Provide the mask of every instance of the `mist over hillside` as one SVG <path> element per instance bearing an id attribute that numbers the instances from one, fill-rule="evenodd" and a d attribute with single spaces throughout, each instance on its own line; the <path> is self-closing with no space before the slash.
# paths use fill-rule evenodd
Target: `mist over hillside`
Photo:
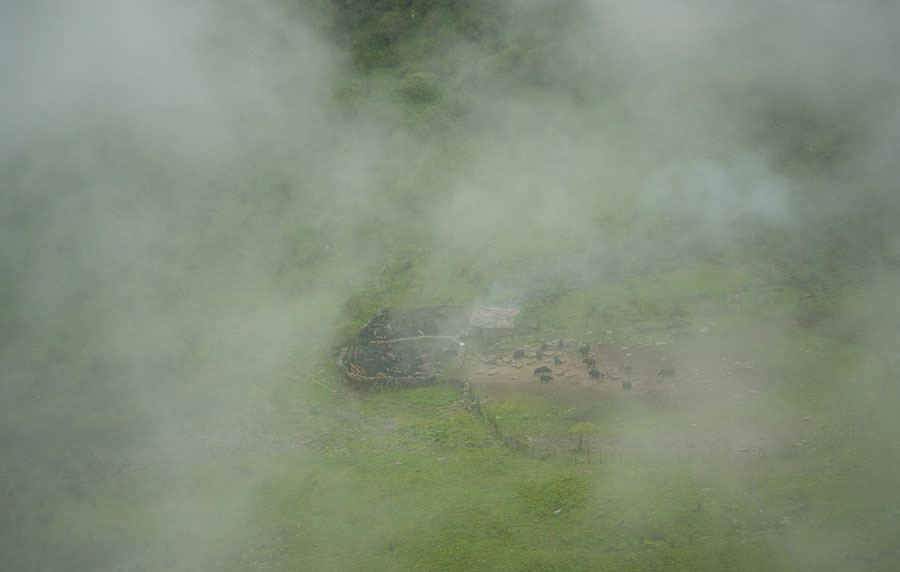
<path id="1" fill-rule="evenodd" d="M 763 284 L 793 284 L 828 304 L 831 331 L 896 357 L 900 198 L 896 157 L 900 155 L 899 6 L 885 2 L 627 2 L 593 0 L 554 2 L 205 2 L 189 4 L 160 0 L 66 2 L 43 0 L 0 7 L 0 304 L 0 484 L 0 564 L 17 570 L 221 569 L 234 535 L 262 501 L 243 490 L 211 498 L 184 471 L 195 460 L 252 447 L 269 437 L 273 420 L 306 415 L 311 373 L 380 306 L 491 302 L 526 305 L 555 285 L 565 292 L 702 264 L 741 269 Z M 161 477 L 136 487 L 153 512 L 129 504 L 110 465 Z M 99 505 L 126 513 L 124 526 L 88 525 Z M 140 535 L 162 540 L 144 553 Z"/>

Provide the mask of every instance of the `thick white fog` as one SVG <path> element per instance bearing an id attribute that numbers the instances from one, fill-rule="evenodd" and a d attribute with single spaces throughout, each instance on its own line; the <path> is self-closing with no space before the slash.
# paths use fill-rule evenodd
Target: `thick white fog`
<path id="1" fill-rule="evenodd" d="M 173 504 L 146 516 L 148 531 L 171 528 L 182 562 L 198 570 L 215 570 L 236 526 L 252 514 L 256 498 L 240 489 L 217 504 L 191 496 L 195 487 L 177 479 L 192 462 L 271 440 L 263 420 L 279 407 L 303 410 L 303 396 L 315 385 L 298 374 L 331 362 L 335 337 L 347 321 L 347 304 L 398 260 L 413 260 L 410 303 L 518 302 L 531 281 L 552 278 L 579 285 L 686 252 L 697 242 L 728 255 L 743 227 L 757 225 L 800 236 L 819 223 L 819 209 L 844 209 L 871 220 L 883 239 L 859 265 L 870 265 L 871 287 L 841 306 L 849 321 L 898 312 L 893 303 L 872 309 L 872 299 L 891 298 L 896 275 L 880 264 L 900 255 L 896 233 L 900 34 L 900 6 L 886 2 L 631 2 L 590 0 L 566 29 L 554 78 L 580 85 L 565 96 L 555 89 L 519 90 L 473 42 L 449 35 L 440 53 L 447 67 L 433 80 L 458 115 L 422 130 L 429 117 L 390 94 L 387 77 L 355 73 L 349 51 L 289 2 L 39 1 L 0 6 L 0 375 L 3 462 L 0 477 L 10 494 L 37 500 L 48 491 L 28 488 L 35 477 L 107 460 L 172 477 Z M 0 561 L 35 563 L 35 569 L 63 569 L 58 559 L 33 555 L 45 548 L 63 559 L 85 544 L 95 551 L 70 569 L 106 562 L 109 570 L 154 568 L 134 537 L 89 538 L 76 531 L 52 546 L 21 538 L 12 526 L 4 527 Z M 474 276 L 466 300 L 447 299 L 436 283 L 464 272 Z M 864 327 L 861 337 L 891 348 L 896 329 L 888 317 Z M 527 31 L 541 22 L 541 2 L 518 6 L 516 25 Z M 477 278 L 506 264 L 509 274 L 485 287 Z M 285 380 L 295 380 L 296 395 L 284 400 Z M 56 510 L 27 499 L 37 515 Z M 66 480 L 55 476 L 39 486 L 51 489 Z M 840 249 L 841 236 L 821 248 Z M 98 477 L 116 495 L 118 484 Z M 78 528 L 63 521 L 56 533 Z"/>

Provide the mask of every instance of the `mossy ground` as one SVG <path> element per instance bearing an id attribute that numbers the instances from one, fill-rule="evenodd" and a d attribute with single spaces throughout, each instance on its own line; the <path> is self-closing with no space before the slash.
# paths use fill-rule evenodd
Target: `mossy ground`
<path id="1" fill-rule="evenodd" d="M 3 541 L 18 562 L 37 567 L 51 562 L 34 556 L 37 544 L 52 544 L 55 553 L 74 555 L 77 567 L 156 569 L 214 565 L 219 570 L 790 570 L 802 569 L 889 570 L 897 561 L 894 531 L 900 518 L 894 474 L 900 469 L 891 404 L 899 398 L 881 356 L 865 347 L 793 321 L 771 321 L 786 293 L 758 291 L 740 272 L 704 267 L 694 272 L 665 272 L 645 286 L 632 282 L 589 291 L 574 290 L 545 305 L 525 307 L 525 334 L 498 342 L 496 351 L 609 329 L 620 344 L 666 353 L 685 367 L 687 356 L 700 356 L 730 372 L 711 393 L 705 385 L 649 379 L 632 393 L 610 391 L 599 395 L 588 386 L 553 391 L 531 379 L 495 390 L 477 412 L 464 408 L 458 386 L 440 386 L 375 393 L 352 392 L 341 385 L 330 355 L 310 356 L 303 366 L 285 371 L 267 395 L 255 395 L 212 439 L 202 431 L 170 438 L 118 435 L 111 455 L 102 449 L 60 451 L 42 478 L 8 481 L 4 522 L 19 531 Z M 123 402 L 101 385 L 94 392 L 48 397 L 48 403 L 17 412 L 19 428 L 56 410 L 55 399 Z M 121 419 L 115 411 L 96 410 L 72 429 L 106 435 Z M 503 437 L 527 443 L 529 436 L 558 440 L 552 450 L 504 447 Z M 129 558 L 112 565 L 102 546 L 118 544 Z M 575 312 L 586 307 L 608 312 L 596 322 Z M 658 292 L 668 292 L 681 310 L 674 314 Z M 673 336 L 672 320 L 685 325 L 684 336 Z M 713 324 L 714 335 L 698 333 L 703 324 Z M 571 432 L 578 426 L 591 428 L 580 436 Z"/>

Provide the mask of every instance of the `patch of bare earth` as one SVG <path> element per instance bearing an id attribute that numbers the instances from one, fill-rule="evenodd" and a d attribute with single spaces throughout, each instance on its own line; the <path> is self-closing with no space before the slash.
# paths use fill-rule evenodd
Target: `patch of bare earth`
<path id="1" fill-rule="evenodd" d="M 584 408 L 591 403 L 596 404 L 596 411 L 622 422 L 623 431 L 589 439 L 592 447 L 658 454 L 667 453 L 680 454 L 685 451 L 742 453 L 754 458 L 783 451 L 799 440 L 807 419 L 767 415 L 765 419 L 759 416 L 768 400 L 775 400 L 774 380 L 767 379 L 758 363 L 748 355 L 753 337 L 777 335 L 784 331 L 780 326 L 770 326 L 747 334 L 730 336 L 702 335 L 678 343 L 668 341 L 633 343 L 566 341 L 561 349 L 553 342 L 538 360 L 539 346 L 523 346 L 524 358 L 486 353 L 470 356 L 466 374 L 482 404 L 501 401 L 513 393 L 543 397 L 561 405 Z M 659 422 L 637 432 L 629 430 L 626 416 L 637 413 L 658 417 Z M 537 368 L 549 368 L 552 380 L 541 382 Z M 544 436 L 528 435 L 529 442 L 539 444 Z M 586 357 L 577 351 L 587 344 L 590 349 Z M 584 363 L 592 359 L 596 364 Z"/>

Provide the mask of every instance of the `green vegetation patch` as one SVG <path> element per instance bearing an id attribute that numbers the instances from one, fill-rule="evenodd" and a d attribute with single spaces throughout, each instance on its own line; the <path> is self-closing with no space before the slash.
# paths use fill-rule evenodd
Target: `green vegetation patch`
<path id="1" fill-rule="evenodd" d="M 590 288 L 567 289 L 556 287 L 554 297 L 542 296 L 526 306 L 523 318 L 544 328 L 552 328 L 566 337 L 584 337 L 589 331 L 596 337 L 608 329 L 618 335 L 632 336 L 636 332 L 656 331 L 668 335 L 676 328 L 704 320 L 718 319 L 724 316 L 733 318 L 745 308 L 739 303 L 747 291 L 759 286 L 744 269 L 706 264 L 701 264 L 690 268 L 677 269 L 606 283 L 598 283 Z M 745 326 L 756 318 L 748 313 L 744 319 L 732 327 Z"/>

